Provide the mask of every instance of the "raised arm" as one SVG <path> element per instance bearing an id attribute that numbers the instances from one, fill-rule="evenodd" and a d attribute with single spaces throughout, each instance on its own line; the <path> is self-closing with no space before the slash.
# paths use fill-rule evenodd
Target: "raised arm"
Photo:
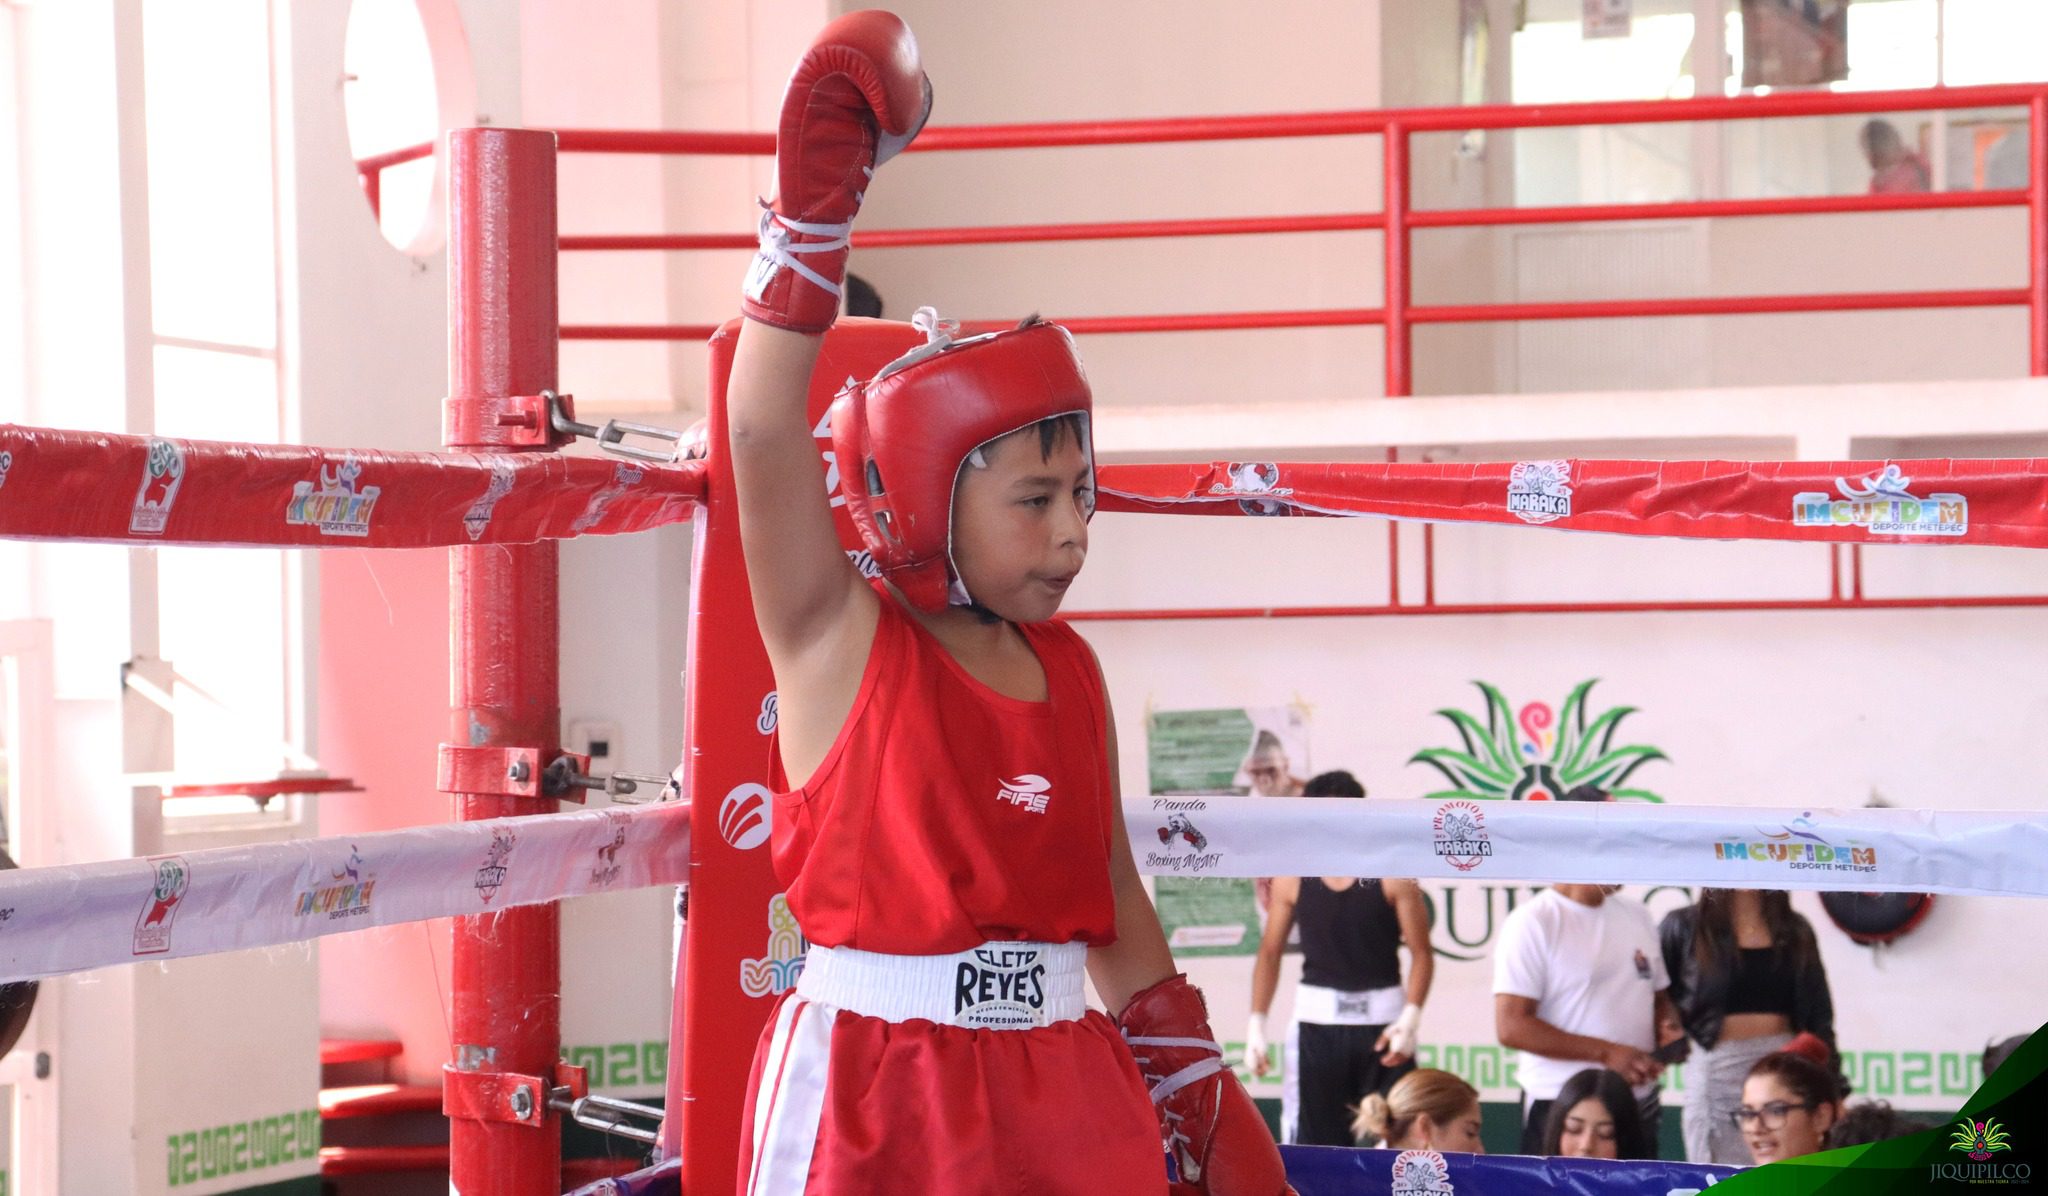
<path id="1" fill-rule="evenodd" d="M 874 169 L 914 138 L 929 111 L 930 95 L 914 40 L 900 18 L 870 10 L 843 16 L 825 26 L 796 66 L 785 94 L 777 138 L 777 196 L 761 216 L 760 251 L 747 275 L 742 302 L 746 314 L 728 386 L 727 421 L 744 550 L 758 623 L 781 685 L 792 669 L 812 679 L 819 663 L 836 667 L 854 640 L 855 678 L 876 618 L 872 597 L 839 547 L 805 403 L 824 333 L 837 317 L 851 227 Z"/>

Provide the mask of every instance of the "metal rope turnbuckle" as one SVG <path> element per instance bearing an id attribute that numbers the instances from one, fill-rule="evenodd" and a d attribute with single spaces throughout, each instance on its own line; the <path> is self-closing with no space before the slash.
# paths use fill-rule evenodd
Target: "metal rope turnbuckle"
<path id="1" fill-rule="evenodd" d="M 575 760 L 567 755 L 557 758 L 544 769 L 542 791 L 551 796 L 560 796 L 574 789 L 604 792 L 614 803 L 631 804 L 677 800 L 681 797 L 680 786 L 672 776 L 615 772 L 607 776 L 587 775 L 577 770 Z M 643 786 L 654 790 L 652 795 L 640 793 Z"/>
<path id="2" fill-rule="evenodd" d="M 577 1123 L 604 1133 L 652 1146 L 658 1142 L 658 1129 L 664 1117 L 663 1109 L 607 1097 L 587 1095 L 578 1098 L 566 1086 L 551 1089 L 548 1102 L 549 1109 L 566 1113 Z M 655 1128 L 650 1128 L 635 1121 L 651 1122 Z"/>
<path id="3" fill-rule="evenodd" d="M 553 391 L 543 391 L 551 427 L 557 435 L 593 439 L 600 450 L 630 460 L 660 465 L 674 464 L 683 458 L 684 432 L 642 423 L 610 419 L 601 426 L 577 422 L 568 416 L 559 394 Z M 659 442 L 667 448 L 648 448 L 626 443 L 627 436 L 638 436 Z"/>

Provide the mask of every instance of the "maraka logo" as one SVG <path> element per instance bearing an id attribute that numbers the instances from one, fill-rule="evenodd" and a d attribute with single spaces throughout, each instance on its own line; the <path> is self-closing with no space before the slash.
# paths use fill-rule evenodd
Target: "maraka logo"
<path id="1" fill-rule="evenodd" d="M 597 849 L 598 864 L 590 873 L 590 883 L 597 888 L 607 888 L 616 881 L 622 871 L 617 858 L 619 850 L 624 846 L 627 832 L 627 816 L 622 812 L 606 810 L 603 814 L 609 835 L 607 841 Z"/>
<path id="2" fill-rule="evenodd" d="M 135 928 L 132 953 L 136 956 L 166 953 L 171 949 L 172 931 L 176 912 L 189 888 L 189 868 L 182 856 L 155 857 L 150 861 L 154 866 L 153 886 L 143 905 Z"/>
<path id="3" fill-rule="evenodd" d="M 380 490 L 378 486 L 358 486 L 364 466 L 350 453 L 338 466 L 320 468 L 318 490 L 311 481 L 296 482 L 285 513 L 287 525 L 315 527 L 322 536 L 366 537 Z"/>
<path id="4" fill-rule="evenodd" d="M 1995 1152 L 2013 1150 L 2009 1135 L 1996 1119 L 1988 1118 L 1979 1122 L 1965 1116 L 1957 1121 L 1948 1149 L 1953 1152 L 1964 1153 L 1973 1161 L 1980 1162 L 1989 1160 Z"/>
<path id="5" fill-rule="evenodd" d="M 1862 478 L 1859 484 L 1838 476 L 1835 483 L 1842 496 L 1838 499 L 1823 492 L 1799 492 L 1793 497 L 1793 521 L 1796 527 L 1865 527 L 1872 535 L 1964 537 L 1968 530 L 1968 500 L 1958 493 L 1933 493 L 1922 499 L 1909 491 L 1911 481 L 1897 464 L 1887 464 L 1878 474 Z"/>
<path id="6" fill-rule="evenodd" d="M 170 441 L 151 438 L 147 442 L 144 470 L 131 511 L 129 533 L 140 535 L 160 535 L 164 531 L 186 471 L 186 463 L 182 448 Z"/>
<path id="7" fill-rule="evenodd" d="M 600 522 L 611 503 L 640 482 L 646 474 L 642 469 L 624 464 L 615 464 L 612 480 L 603 488 L 593 494 L 586 508 L 571 524 L 570 531 L 579 534 L 588 530 Z"/>
<path id="8" fill-rule="evenodd" d="M 1759 841 L 1728 840 L 1715 843 L 1716 860 L 1783 864 L 1790 870 L 1836 871 L 1876 873 L 1878 865 L 1877 849 L 1858 840 L 1845 840 L 1839 845 L 1824 838 L 1811 810 L 1775 830 L 1758 829 Z"/>
<path id="9" fill-rule="evenodd" d="M 1516 462 L 1510 469 L 1506 502 L 1507 511 L 1532 524 L 1544 524 L 1572 515 L 1572 493 L 1570 477 L 1570 462 L 1563 460 Z"/>
<path id="10" fill-rule="evenodd" d="M 1178 813 L 1168 813 L 1165 825 L 1157 828 L 1157 833 L 1162 844 L 1171 845 L 1175 838 L 1179 838 L 1196 851 L 1206 850 L 1208 843 L 1207 836 L 1196 827 L 1185 815 Z"/>
<path id="11" fill-rule="evenodd" d="M 1051 782 L 1042 776 L 1026 773 L 1012 779 L 1001 780 L 997 796 L 998 802 L 1006 802 L 1032 813 L 1042 814 L 1046 812 L 1050 796 Z"/>
<path id="12" fill-rule="evenodd" d="M 328 878 L 334 883 L 321 883 L 317 880 L 298 892 L 295 903 L 295 917 L 323 916 L 332 921 L 365 915 L 370 911 L 375 879 L 353 844 L 347 859 L 341 868 L 330 873 Z"/>
<path id="13" fill-rule="evenodd" d="M 468 509 L 463 517 L 466 532 L 473 542 L 479 540 L 490 525 L 496 504 L 514 488 L 516 476 L 512 463 L 494 455 L 490 460 L 490 478 L 485 491 Z"/>
<path id="14" fill-rule="evenodd" d="M 802 972 L 808 944 L 799 930 L 783 893 L 770 898 L 767 909 L 768 934 L 763 958 L 741 960 L 739 979 L 741 990 L 748 998 L 782 994 L 795 986 Z"/>
<path id="15" fill-rule="evenodd" d="M 1212 483 L 1209 493 L 1214 496 L 1239 496 L 1239 508 L 1246 514 L 1257 516 L 1277 516 L 1291 514 L 1291 506 L 1279 500 L 1294 494 L 1293 488 L 1279 487 L 1280 473 L 1277 464 L 1269 462 L 1230 462 L 1225 469 L 1228 483 Z"/>
<path id="16" fill-rule="evenodd" d="M 1433 841 L 1435 853 L 1460 871 L 1470 871 L 1494 853 L 1484 825 L 1484 812 L 1476 803 L 1461 800 L 1448 802 L 1439 807 L 1433 819 Z"/>
<path id="17" fill-rule="evenodd" d="M 1451 787 L 1426 794 L 1426 799 L 1508 800 L 1634 800 L 1661 802 L 1662 797 L 1646 789 L 1625 787 L 1628 780 L 1644 763 L 1668 759 L 1660 749 L 1645 745 L 1613 745 L 1620 724 L 1638 709 L 1626 706 L 1607 709 L 1589 721 L 1587 697 L 1597 678 L 1576 685 L 1564 702 L 1561 716 L 1545 702 L 1527 703 L 1516 714 L 1501 691 L 1486 682 L 1474 682 L 1486 699 L 1486 722 L 1465 711 L 1446 708 L 1435 712 L 1455 726 L 1464 747 L 1419 750 L 1408 762 L 1429 764 L 1446 777 Z"/>
<path id="18" fill-rule="evenodd" d="M 474 887 L 484 903 L 488 904 L 502 885 L 508 872 L 508 862 L 517 841 L 515 833 L 494 831 L 482 866 L 477 870 L 474 881 Z"/>
<path id="19" fill-rule="evenodd" d="M 1433 1150 L 1403 1150 L 1396 1158 L 1391 1166 L 1389 1196 L 1453 1196 L 1454 1188 L 1448 1174 L 1448 1163 L 1441 1153 Z"/>
<path id="20" fill-rule="evenodd" d="M 719 825 L 721 836 L 729 845 L 738 850 L 750 850 L 768 841 L 772 830 L 772 794 L 763 786 L 752 782 L 741 784 L 726 795 L 720 806 Z"/>

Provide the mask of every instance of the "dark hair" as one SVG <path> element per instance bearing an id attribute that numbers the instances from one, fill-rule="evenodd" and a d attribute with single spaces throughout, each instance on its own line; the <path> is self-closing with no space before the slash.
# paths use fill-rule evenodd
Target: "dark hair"
<path id="1" fill-rule="evenodd" d="M 1804 1055 L 1788 1051 L 1778 1051 L 1761 1057 L 1746 1075 L 1745 1080 L 1761 1076 L 1775 1079 L 1782 1086 L 1790 1090 L 1803 1102 L 1811 1105 L 1828 1104 L 1840 1107 L 1848 1095 L 1843 1081 L 1828 1069 Z"/>
<path id="2" fill-rule="evenodd" d="M 1303 796 L 1314 797 L 1339 797 L 1362 798 L 1366 796 L 1366 790 L 1353 774 L 1344 770 L 1334 770 L 1316 775 L 1304 783 Z"/>
<path id="3" fill-rule="evenodd" d="M 1994 1043 L 1987 1043 L 1982 1056 L 1981 1065 L 1984 1076 L 1987 1080 L 1996 1072 L 1999 1067 L 2027 1041 L 2029 1035 L 2019 1034 Z"/>
<path id="4" fill-rule="evenodd" d="M 1900 1137 L 1934 1128 L 1932 1124 L 1920 1119 L 1903 1116 L 1886 1101 L 1860 1101 L 1845 1108 L 1827 1136 L 1826 1145 L 1829 1149 L 1868 1144 Z"/>
<path id="5" fill-rule="evenodd" d="M 1903 147 L 1903 138 L 1897 127 L 1887 120 L 1875 118 L 1867 121 L 1862 127 L 1859 136 L 1863 145 L 1874 151 Z"/>
<path id="6" fill-rule="evenodd" d="M 1587 1098 L 1598 1099 L 1615 1124 L 1615 1143 L 1618 1159 L 1646 1159 L 1656 1157 L 1655 1143 L 1651 1143 L 1634 1095 L 1627 1081 L 1617 1073 L 1603 1068 L 1587 1068 L 1576 1073 L 1565 1082 L 1552 1104 L 1543 1132 L 1542 1154 L 1554 1156 L 1560 1153 L 1565 1121 L 1571 1110 Z"/>
<path id="7" fill-rule="evenodd" d="M 1693 951 L 1703 971 L 1732 967 L 1736 948 L 1732 917 L 1736 889 L 1702 888 L 1694 910 Z M 1818 965 L 1818 946 L 1809 924 L 1791 909 L 1789 894 L 1780 890 L 1756 890 L 1761 900 L 1763 919 L 1771 935 L 1775 961 L 1780 968 L 1801 969 Z"/>

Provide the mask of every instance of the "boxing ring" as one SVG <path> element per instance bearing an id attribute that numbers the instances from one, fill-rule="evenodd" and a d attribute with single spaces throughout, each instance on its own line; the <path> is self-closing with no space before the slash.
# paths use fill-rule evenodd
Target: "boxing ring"
<path id="1" fill-rule="evenodd" d="M 440 454 L 234 444 L 15 427 L 0 428 L 0 536 L 156 545 L 451 549 L 452 719 L 439 759 L 440 788 L 456 799 L 455 825 L 0 874 L 0 899 L 16 911 L 0 944 L 0 980 L 39 978 L 115 963 L 206 954 L 433 917 L 454 916 L 452 1058 L 444 1068 L 453 1191 L 500 1196 L 557 1192 L 562 1111 L 588 1087 L 559 1057 L 559 898 L 639 886 L 687 885 L 661 1155 L 667 1180 L 693 1192 L 731 1191 L 747 1067 L 770 1000 L 794 984 L 805 946 L 777 892 L 765 848 L 776 807 L 766 785 L 774 686 L 752 619 L 727 461 L 639 443 L 645 428 L 579 425 L 556 365 L 560 339 L 710 339 L 713 385 L 707 444 L 724 443 L 723 387 L 733 327 L 598 328 L 558 324 L 557 250 L 750 247 L 722 237 L 556 237 L 556 151 L 770 153 L 767 136 L 470 129 L 450 134 L 450 378 Z M 1412 328 L 1419 322 L 2022 304 L 2030 310 L 2032 372 L 2048 375 L 2048 87 L 1686 101 L 1650 106 L 1593 105 L 926 131 L 916 151 L 1362 133 L 1382 136 L 1389 168 L 1384 212 L 1345 216 L 1008 228 L 1006 240 L 1052 240 L 1376 228 L 1385 233 L 1388 299 L 1380 309 L 1065 320 L 1081 334 L 1351 324 L 1386 329 L 1388 394 L 1409 393 Z M 1409 210 L 1408 136 L 1433 130 L 1983 105 L 2025 103 L 2031 112 L 2032 186 L 2025 192 L 1648 205 L 1664 216 L 2024 205 L 2032 211 L 2026 289 L 1565 304 L 1422 307 L 1408 302 L 1408 233 L 1485 220 Z M 1201 843 L 1166 844 L 1154 798 L 1130 798 L 1125 811 L 1144 871 L 1256 877 L 1288 870 L 1456 877 L 1481 856 L 1498 879 L 1715 883 L 1766 876 L 1773 887 L 2048 894 L 2036 861 L 2048 847 L 2048 815 L 1500 804 L 1477 827 L 1445 819 L 1444 803 L 1200 799 Z M 1100 509 L 1130 513 L 1458 521 L 1618 534 L 1823 542 L 1850 552 L 1871 541 L 2048 547 L 2048 460 L 1924 460 L 1805 462 L 1551 460 L 1484 464 L 1231 462 L 1102 466 Z M 562 748 L 557 680 L 556 543 L 580 535 L 629 534 L 688 520 L 695 524 L 684 756 L 668 801 L 563 815 L 555 803 L 607 782 Z M 848 319 L 827 338 L 809 402 L 818 421 L 844 376 L 867 376 L 922 337 L 906 325 Z M 1755 840 L 1757 818 L 1816 818 L 1860 845 L 1827 850 Z M 1495 223 L 1609 219 L 1622 213 L 1573 208 L 1491 210 Z M 857 234 L 859 245 L 953 243 L 992 229 Z M 565 456 L 560 450 L 580 435 L 598 438 L 611 457 Z"/>

